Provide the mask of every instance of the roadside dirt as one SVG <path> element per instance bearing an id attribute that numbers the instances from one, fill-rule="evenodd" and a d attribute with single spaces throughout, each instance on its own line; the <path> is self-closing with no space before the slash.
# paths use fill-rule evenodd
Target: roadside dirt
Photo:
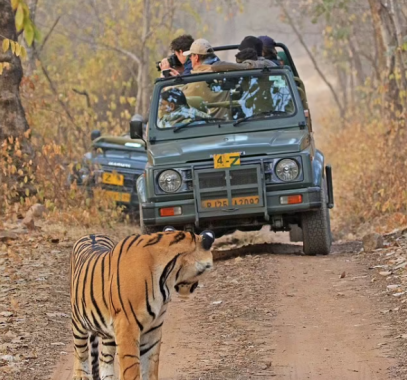
<path id="1" fill-rule="evenodd" d="M 160 379 L 165 380 L 233 380 L 262 379 L 381 380 L 391 379 L 391 369 L 397 365 L 391 322 L 380 311 L 384 304 L 377 287 L 371 283 L 371 273 L 363 257 L 354 254 L 360 250 L 360 244 L 350 243 L 335 246 L 334 254 L 327 257 L 305 257 L 297 254 L 251 255 L 217 262 L 214 270 L 207 278 L 195 297 L 186 302 L 174 298 L 165 324 L 160 366 Z M 63 357 L 55 371 L 52 380 L 70 380 L 72 367 L 71 350 L 65 350 Z M 291 252 L 298 252 L 299 246 L 292 245 Z"/>

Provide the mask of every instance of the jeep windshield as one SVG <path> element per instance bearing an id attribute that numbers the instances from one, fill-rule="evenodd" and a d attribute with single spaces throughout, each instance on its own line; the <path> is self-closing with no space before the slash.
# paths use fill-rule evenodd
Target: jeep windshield
<path id="1" fill-rule="evenodd" d="M 243 72 L 227 73 L 212 75 L 207 80 L 207 75 L 195 75 L 192 80 L 179 82 L 161 87 L 159 94 L 159 102 L 156 119 L 156 125 L 159 130 L 166 130 L 171 129 L 175 132 L 188 128 L 198 129 L 209 125 L 221 127 L 228 124 L 236 126 L 244 122 L 289 117 L 295 114 L 296 109 L 291 86 L 287 76 L 282 72 L 266 72 L 258 70 L 250 70 Z"/>

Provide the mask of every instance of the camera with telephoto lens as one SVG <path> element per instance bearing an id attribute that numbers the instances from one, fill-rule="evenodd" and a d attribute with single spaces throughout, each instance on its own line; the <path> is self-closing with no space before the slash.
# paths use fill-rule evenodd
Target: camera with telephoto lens
<path id="1" fill-rule="evenodd" d="M 168 57 L 167 58 L 168 61 L 171 68 L 173 68 L 177 67 L 182 66 L 182 64 L 179 60 L 177 56 L 174 54 L 173 54 Z M 161 69 L 159 65 L 161 62 L 162 61 L 158 61 L 157 63 L 156 61 L 156 67 L 158 71 L 161 71 Z"/>

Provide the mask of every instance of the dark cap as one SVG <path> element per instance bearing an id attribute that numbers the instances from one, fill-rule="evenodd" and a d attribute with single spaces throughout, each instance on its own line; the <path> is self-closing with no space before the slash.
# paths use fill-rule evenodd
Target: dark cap
<path id="1" fill-rule="evenodd" d="M 268 48 L 275 48 L 275 40 L 268 36 L 259 36 L 258 38 L 262 41 L 263 45 L 263 47 Z"/>
<path id="2" fill-rule="evenodd" d="M 242 50 L 247 48 L 251 48 L 256 51 L 258 56 L 261 57 L 262 55 L 263 43 L 259 38 L 252 36 L 246 36 L 242 41 L 237 49 Z"/>

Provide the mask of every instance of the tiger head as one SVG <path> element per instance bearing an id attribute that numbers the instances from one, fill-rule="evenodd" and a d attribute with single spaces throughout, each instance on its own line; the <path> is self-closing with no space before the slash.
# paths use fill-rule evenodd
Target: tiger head
<path id="1" fill-rule="evenodd" d="M 191 251 L 180 255 L 179 260 L 179 268 L 176 274 L 174 288 L 181 298 L 187 298 L 190 294 L 194 292 L 198 285 L 199 280 L 209 271 L 213 268 L 213 257 L 210 249 L 215 239 L 213 231 L 205 230 L 197 238 L 195 248 Z"/>

